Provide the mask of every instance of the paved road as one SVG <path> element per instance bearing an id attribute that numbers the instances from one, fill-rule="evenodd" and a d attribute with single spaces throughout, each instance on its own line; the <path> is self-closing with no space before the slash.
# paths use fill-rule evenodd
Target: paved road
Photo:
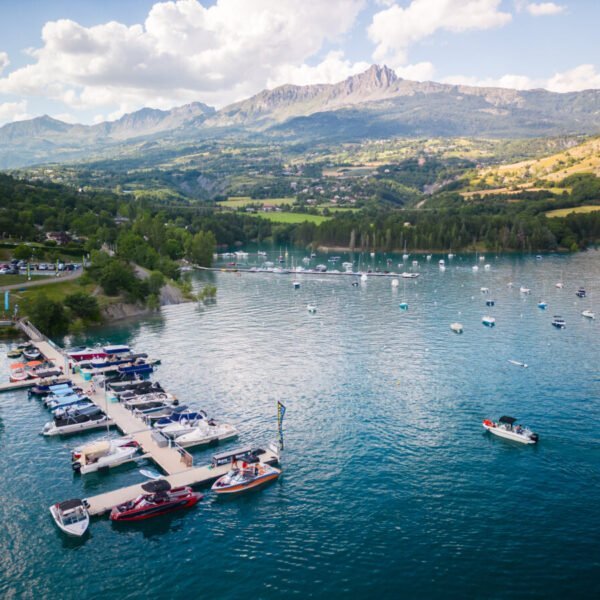
<path id="1" fill-rule="evenodd" d="M 37 276 L 33 276 L 34 278 L 30 281 L 3 286 L 0 286 L 0 292 L 8 290 L 16 290 L 44 285 L 55 284 L 76 279 L 83 274 L 83 269 L 81 268 L 74 271 L 61 272 L 60 276 L 37 278 Z M 0 275 L 0 284 L 1 280 L 2 275 Z"/>

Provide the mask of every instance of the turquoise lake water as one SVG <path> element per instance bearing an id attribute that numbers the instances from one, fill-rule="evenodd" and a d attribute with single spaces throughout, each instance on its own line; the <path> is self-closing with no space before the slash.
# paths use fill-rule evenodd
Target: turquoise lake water
<path id="1" fill-rule="evenodd" d="M 572 256 L 486 256 L 492 270 L 472 273 L 473 256 L 457 256 L 441 274 L 437 254 L 429 264 L 419 256 L 421 276 L 392 289 L 390 279 L 374 279 L 354 288 L 349 277 L 303 276 L 300 290 L 292 289 L 292 276 L 217 273 L 194 275 L 195 286 L 210 280 L 218 286 L 218 303 L 202 308 L 194 304 L 166 307 L 160 317 L 117 325 L 67 343 L 126 343 L 163 361 L 154 377 L 186 403 L 239 426 L 241 438 L 220 448 L 272 441 L 276 435 L 276 400 L 287 405 L 282 478 L 264 490 L 224 501 L 208 493 L 197 508 L 145 523 L 115 526 L 106 518 L 94 519 L 84 540 L 65 539 L 52 522 L 47 506 L 66 498 L 88 496 L 142 480 L 136 466 L 123 467 L 101 475 L 75 476 L 70 469 L 69 450 L 99 433 L 50 440 L 38 435 L 49 414 L 23 392 L 0 395 L 0 596 L 4 598 L 401 598 L 565 598 L 600 597 L 600 253 L 593 251 Z M 541 435 L 537 447 L 519 445 L 485 434 L 480 421 L 506 414 L 516 416 Z M 497 306 L 486 308 L 481 286 L 489 287 Z M 565 331 L 550 326 L 554 313 L 567 319 Z M 209 461 L 214 449 L 194 453 L 197 465 Z M 496 316 L 497 326 L 490 330 L 480 323 L 485 314 Z M 6 344 L 0 344 L 2 372 L 8 379 Z M 448 327 L 453 320 L 463 322 L 465 333 L 457 336 Z M 590 322 L 579 314 L 588 307 L 595 310 L 599 320 Z M 508 358 L 527 362 L 528 370 L 508 364 Z M 579 300 L 574 293 L 583 284 L 589 297 Z M 528 297 L 518 293 L 520 284 L 533 289 Z M 307 302 L 317 304 L 317 314 L 307 314 Z M 541 298 L 549 303 L 546 312 L 536 308 Z M 401 300 L 409 303 L 408 312 L 399 310 Z M 564 290 L 553 286 L 562 278 Z"/>

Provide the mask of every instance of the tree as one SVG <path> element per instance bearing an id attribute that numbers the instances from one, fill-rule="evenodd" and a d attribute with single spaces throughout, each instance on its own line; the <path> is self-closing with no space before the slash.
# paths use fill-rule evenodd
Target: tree
<path id="1" fill-rule="evenodd" d="M 67 296 L 64 301 L 64 304 L 70 308 L 74 315 L 88 321 L 100 321 L 100 310 L 97 298 L 82 291 L 80 292 L 75 292 Z"/>
<path id="2" fill-rule="evenodd" d="M 32 253 L 32 248 L 24 244 L 16 246 L 13 252 L 13 258 L 20 260 L 30 260 Z"/>
<path id="3" fill-rule="evenodd" d="M 67 330 L 69 322 L 68 316 L 62 304 L 59 302 L 51 300 L 44 294 L 40 292 L 32 301 L 27 312 L 29 317 L 33 324 L 45 334 L 50 336 L 63 333 Z"/>
<path id="4" fill-rule="evenodd" d="M 212 265 L 212 259 L 216 244 L 216 238 L 212 231 L 206 231 L 202 230 L 195 235 L 194 235 L 188 247 L 187 254 L 187 258 L 192 262 L 200 266 L 209 267 Z"/>
<path id="5" fill-rule="evenodd" d="M 107 295 L 112 296 L 118 295 L 122 291 L 132 291 L 135 287 L 136 278 L 131 267 L 128 264 L 118 260 L 112 260 L 102 268 L 99 274 L 98 280 L 104 291 Z"/>

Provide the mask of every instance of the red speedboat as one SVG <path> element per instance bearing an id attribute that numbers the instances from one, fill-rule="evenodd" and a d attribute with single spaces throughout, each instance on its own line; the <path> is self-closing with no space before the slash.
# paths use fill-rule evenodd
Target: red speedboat
<path id="1" fill-rule="evenodd" d="M 155 517 L 173 511 L 192 507 L 202 499 L 203 495 L 192 491 L 190 487 L 171 488 L 169 482 L 163 479 L 159 479 L 142 484 L 142 488 L 148 493 L 138 496 L 135 500 L 113 507 L 110 514 L 110 519 L 114 521 L 137 521 Z"/>

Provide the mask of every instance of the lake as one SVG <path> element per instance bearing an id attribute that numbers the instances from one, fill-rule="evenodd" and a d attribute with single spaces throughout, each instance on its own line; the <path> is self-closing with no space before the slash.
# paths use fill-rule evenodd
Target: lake
<path id="1" fill-rule="evenodd" d="M 0 596 L 11 598 L 241 598 L 338 598 L 593 597 L 600 592 L 600 407 L 600 322 L 583 319 L 581 311 L 591 307 L 600 318 L 600 253 L 594 251 L 568 256 L 486 256 L 491 269 L 472 272 L 473 256 L 456 256 L 440 273 L 435 254 L 430 264 L 420 255 L 420 277 L 393 288 L 389 278 L 372 278 L 355 288 L 347 276 L 300 276 L 301 288 L 293 290 L 291 275 L 204 273 L 192 276 L 197 288 L 210 281 L 219 288 L 214 305 L 188 304 L 164 308 L 159 317 L 113 325 L 66 344 L 126 343 L 163 361 L 154 377 L 185 403 L 238 426 L 241 438 L 219 449 L 276 439 L 276 400 L 287 405 L 282 477 L 264 490 L 225 500 L 208 492 L 196 508 L 144 523 L 114 526 L 107 518 L 94 519 L 84 540 L 64 539 L 50 518 L 48 505 L 72 497 L 85 497 L 142 480 L 135 464 L 106 473 L 75 477 L 70 466 L 70 449 L 98 433 L 51 440 L 38 434 L 50 415 L 24 392 L 0 395 L 0 522 Z M 512 414 L 540 434 L 538 446 L 519 445 L 484 433 L 481 420 Z M 196 464 L 209 462 L 214 448 L 193 453 Z M 4 380 L 8 380 L 7 343 L 0 344 Z M 567 319 L 564 331 L 550 326 L 555 313 Z M 496 318 L 496 328 L 484 328 L 480 319 L 488 313 Z M 453 320 L 464 324 L 464 334 L 456 335 L 448 327 Z M 583 284 L 589 293 L 587 299 L 576 298 L 575 291 Z M 527 362 L 527 370 L 508 363 L 509 359 Z M 518 293 L 520 284 L 532 289 L 530 296 Z M 316 315 L 307 313 L 308 302 L 317 305 Z M 544 312 L 536 306 L 542 298 L 549 304 Z M 497 300 L 494 308 L 484 305 L 487 297 Z"/>

